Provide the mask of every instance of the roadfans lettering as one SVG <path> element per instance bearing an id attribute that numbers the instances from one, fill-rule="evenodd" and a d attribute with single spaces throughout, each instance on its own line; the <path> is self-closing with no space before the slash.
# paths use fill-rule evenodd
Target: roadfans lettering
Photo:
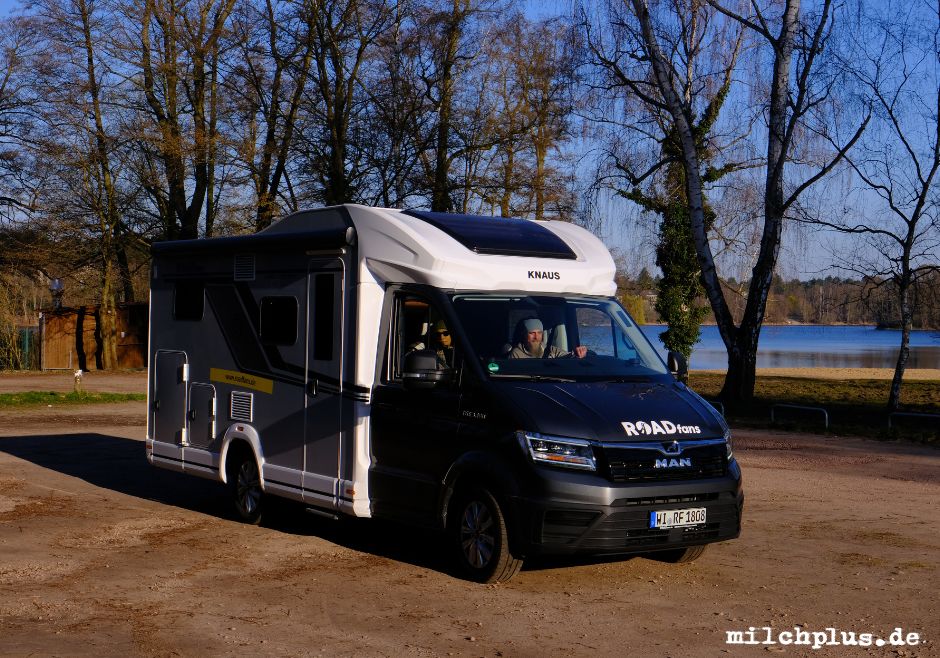
<path id="1" fill-rule="evenodd" d="M 665 420 L 653 421 L 622 422 L 625 431 L 628 436 L 652 435 L 663 434 L 661 435 L 684 434 L 699 434 L 701 431 L 699 426 L 683 425 L 678 425 L 672 422 Z"/>
<path id="2" fill-rule="evenodd" d="M 560 280 L 560 273 L 556 271 L 531 271 L 531 269 L 528 273 L 528 279 L 535 279 Z"/>

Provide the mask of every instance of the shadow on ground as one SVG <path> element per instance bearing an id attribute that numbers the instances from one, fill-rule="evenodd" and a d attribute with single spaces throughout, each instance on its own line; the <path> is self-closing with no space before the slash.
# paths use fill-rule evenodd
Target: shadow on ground
<path id="1" fill-rule="evenodd" d="M 143 441 L 95 433 L 74 433 L 70 434 L 0 437 L 0 452 L 118 493 L 236 522 L 227 489 L 220 483 L 154 467 L 146 461 Z M 407 526 L 379 519 L 359 519 L 342 516 L 337 520 L 307 513 L 305 505 L 268 496 L 263 524 L 267 528 L 295 535 L 316 537 L 347 548 L 437 571 L 452 574 L 449 547 L 441 533 L 433 529 Z M 526 561 L 525 570 L 533 570 L 609 562 L 624 558 L 613 557 L 591 558 L 553 558 Z"/>

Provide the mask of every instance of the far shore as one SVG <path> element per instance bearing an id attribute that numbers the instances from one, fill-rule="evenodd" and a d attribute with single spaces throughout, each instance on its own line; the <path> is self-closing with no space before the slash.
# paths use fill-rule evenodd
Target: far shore
<path id="1" fill-rule="evenodd" d="M 893 380 L 894 368 L 856 368 L 810 367 L 794 368 L 757 368 L 756 372 L 758 377 L 790 377 L 829 380 Z M 940 381 L 940 369 L 906 369 L 904 375 L 904 381 Z M 717 374 L 725 374 L 726 370 L 694 370 L 690 373 Z"/>

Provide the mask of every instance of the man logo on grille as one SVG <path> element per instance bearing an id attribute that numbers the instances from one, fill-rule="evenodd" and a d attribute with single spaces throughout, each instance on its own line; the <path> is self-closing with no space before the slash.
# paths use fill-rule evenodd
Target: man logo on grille
<path id="1" fill-rule="evenodd" d="M 685 468 L 692 467 L 691 458 L 682 458 L 676 459 L 656 459 L 653 467 L 657 469 L 666 468 Z"/>

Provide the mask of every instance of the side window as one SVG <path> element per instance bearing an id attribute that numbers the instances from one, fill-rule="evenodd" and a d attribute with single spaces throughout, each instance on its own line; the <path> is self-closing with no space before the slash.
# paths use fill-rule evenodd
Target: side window
<path id="1" fill-rule="evenodd" d="M 298 301 L 294 296 L 269 296 L 261 298 L 259 332 L 262 344 L 269 345 L 285 346 L 294 345 L 297 339 Z"/>
<path id="2" fill-rule="evenodd" d="M 578 307 L 576 313 L 580 343 L 598 355 L 617 356 L 617 347 L 611 318 L 605 313 L 597 309 L 586 307 Z"/>
<path id="3" fill-rule="evenodd" d="M 200 281 L 179 281 L 174 284 L 173 320 L 192 321 L 201 321 L 204 313 L 204 283 Z"/>
<path id="4" fill-rule="evenodd" d="M 436 352 L 439 369 L 457 368 L 458 354 L 455 337 L 451 333 L 446 321 L 436 306 L 424 298 L 415 295 L 403 294 L 396 299 L 389 346 L 387 378 L 394 381 L 400 381 L 405 355 L 417 350 L 431 350 Z"/>

